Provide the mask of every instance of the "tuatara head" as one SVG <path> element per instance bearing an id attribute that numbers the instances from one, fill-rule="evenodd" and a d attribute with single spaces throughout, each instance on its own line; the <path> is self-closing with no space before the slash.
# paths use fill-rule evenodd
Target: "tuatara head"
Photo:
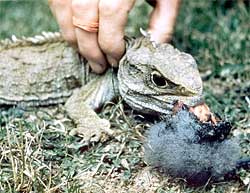
<path id="1" fill-rule="evenodd" d="M 129 43 L 126 53 L 120 62 L 118 74 L 119 86 L 120 94 L 130 106 L 141 111 L 148 112 L 156 112 L 168 114 L 173 109 L 173 104 L 177 101 L 181 101 L 188 105 L 193 106 L 201 100 L 202 88 L 202 81 L 195 61 L 193 57 L 187 53 L 181 52 L 169 44 L 158 44 L 151 42 L 148 37 L 142 37 Z"/>

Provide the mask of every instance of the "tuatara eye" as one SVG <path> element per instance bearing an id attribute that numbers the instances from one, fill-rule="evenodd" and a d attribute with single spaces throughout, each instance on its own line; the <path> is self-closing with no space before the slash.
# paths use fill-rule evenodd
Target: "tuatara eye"
<path id="1" fill-rule="evenodd" d="M 160 88 L 166 88 L 168 86 L 168 82 L 167 81 L 159 72 L 155 71 L 154 70 L 151 74 L 151 82 L 156 86 Z"/>

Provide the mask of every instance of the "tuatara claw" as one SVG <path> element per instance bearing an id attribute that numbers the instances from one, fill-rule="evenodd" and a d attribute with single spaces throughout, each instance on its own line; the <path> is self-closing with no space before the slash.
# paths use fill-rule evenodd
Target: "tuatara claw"
<path id="1" fill-rule="evenodd" d="M 104 119 L 100 119 L 96 120 L 84 120 L 84 122 L 80 124 L 78 124 L 76 128 L 70 131 L 70 135 L 74 136 L 76 135 L 82 137 L 84 142 L 88 143 L 93 142 L 97 142 L 101 140 L 103 143 L 106 134 L 112 136 L 114 132 L 110 128 L 110 123 L 108 120 Z"/>

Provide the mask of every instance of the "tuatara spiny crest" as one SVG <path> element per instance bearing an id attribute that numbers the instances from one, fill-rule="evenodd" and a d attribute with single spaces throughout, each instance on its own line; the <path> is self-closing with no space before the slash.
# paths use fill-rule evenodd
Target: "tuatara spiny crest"
<path id="1" fill-rule="evenodd" d="M 35 106 L 65 103 L 65 107 L 68 114 L 78 126 L 73 132 L 83 136 L 86 141 L 98 141 L 103 131 L 112 134 L 109 121 L 99 118 L 93 110 L 98 108 L 104 103 L 111 100 L 115 97 L 120 94 L 131 107 L 143 112 L 169 114 L 175 101 L 182 101 L 188 105 L 194 105 L 201 99 L 202 91 L 202 82 L 198 71 L 196 62 L 191 55 L 181 52 L 168 44 L 157 44 L 150 41 L 149 37 L 143 37 L 136 39 L 128 39 L 126 52 L 120 61 L 119 65 L 118 74 L 111 70 L 102 75 L 96 75 L 90 72 L 86 61 L 77 54 L 76 50 L 72 49 L 61 37 L 59 33 L 44 32 L 43 34 L 38 36 L 27 38 L 18 39 L 14 36 L 10 39 L 0 41 L 0 105 L 12 105 Z"/>

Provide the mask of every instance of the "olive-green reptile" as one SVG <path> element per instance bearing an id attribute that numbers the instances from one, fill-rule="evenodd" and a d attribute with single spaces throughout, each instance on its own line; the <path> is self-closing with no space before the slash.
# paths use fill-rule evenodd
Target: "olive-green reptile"
<path id="1" fill-rule="evenodd" d="M 107 101 L 111 100 L 116 96 L 120 95 L 124 98 L 125 102 L 133 108 L 142 112 L 167 114 L 171 112 L 175 101 L 182 101 L 189 105 L 193 105 L 201 99 L 202 91 L 202 82 L 198 71 L 196 62 L 191 55 L 179 51 L 169 44 L 157 44 L 150 41 L 148 37 L 127 40 L 127 46 L 126 51 L 119 64 L 118 73 L 111 69 L 102 75 L 97 75 L 93 73 L 89 72 L 88 64 L 84 59 L 79 57 L 78 53 L 67 44 L 61 37 L 59 33 L 44 32 L 43 34 L 38 36 L 18 39 L 14 36 L 10 39 L 2 40 L 0 44 L 0 105 L 9 105 L 38 106 L 65 103 L 65 107 L 69 117 L 73 119 L 77 126 L 74 132 L 82 135 L 85 140 L 98 141 L 103 131 L 112 134 L 109 121 L 98 117 L 94 110 L 98 108 Z"/>

